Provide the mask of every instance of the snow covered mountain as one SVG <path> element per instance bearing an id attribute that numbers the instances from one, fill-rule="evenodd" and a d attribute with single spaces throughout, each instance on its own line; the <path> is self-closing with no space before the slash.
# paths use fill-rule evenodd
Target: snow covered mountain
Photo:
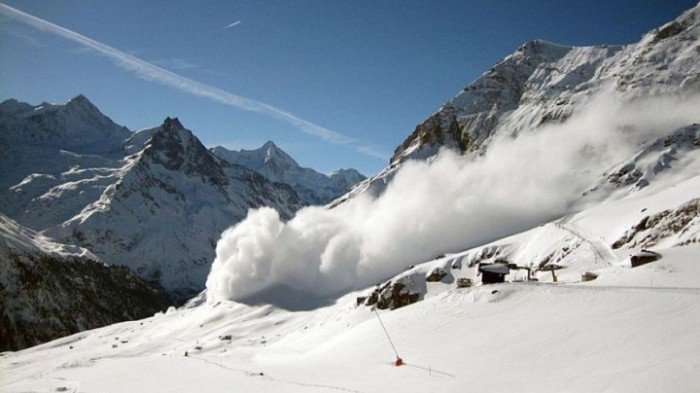
<path id="1" fill-rule="evenodd" d="M 89 251 L 75 246 L 63 245 L 22 226 L 0 214 L 0 319 L 0 351 L 21 349 L 74 333 L 123 321 L 147 317 L 166 308 L 169 302 L 163 293 L 125 268 L 105 265 Z"/>
<path id="2" fill-rule="evenodd" d="M 87 248 L 110 263 L 130 267 L 140 275 L 159 282 L 169 291 L 187 297 L 201 290 L 214 254 L 214 247 L 221 232 L 231 224 L 244 218 L 249 208 L 263 206 L 273 206 L 284 216 L 289 217 L 302 205 L 288 186 L 270 183 L 262 176 L 244 167 L 218 162 L 189 130 L 185 129 L 177 119 L 167 119 L 160 127 L 138 132 L 133 138 L 140 137 L 139 133 L 149 133 L 148 143 L 137 153 L 126 157 L 115 182 L 107 187 L 97 200 L 83 208 L 81 212 L 57 226 L 47 229 L 47 233 L 62 241 L 71 242 Z"/>
<path id="3" fill-rule="evenodd" d="M 341 169 L 328 176 L 308 168 L 301 167 L 295 160 L 271 141 L 267 141 L 260 149 L 233 151 L 220 146 L 211 149 L 212 153 L 218 157 L 232 164 L 238 164 L 254 170 L 262 174 L 269 180 L 275 182 L 281 182 L 291 185 L 304 202 L 309 205 L 318 205 L 325 204 L 344 194 L 354 185 L 367 178 L 354 169 Z"/>
<path id="4" fill-rule="evenodd" d="M 471 202 L 486 210 L 499 190 L 487 190 L 483 199 L 462 201 L 456 197 L 472 188 L 499 182 L 466 182 L 450 199 L 424 205 L 398 218 L 398 232 L 387 232 L 391 200 L 354 198 L 363 193 L 390 194 L 399 180 L 412 187 L 399 196 L 408 200 L 438 184 L 432 195 L 440 195 L 462 167 L 450 164 L 441 183 L 409 177 L 427 166 L 408 164 L 413 159 L 440 162 L 436 154 L 442 146 L 465 152 L 464 160 L 484 155 L 504 138 L 523 143 L 522 134 L 570 119 L 593 98 L 613 89 L 616 98 L 631 102 L 653 96 L 689 99 L 699 92 L 700 5 L 675 20 L 645 35 L 640 43 L 626 46 L 573 48 L 540 41 L 529 42 L 493 68 L 425 122 L 398 148 L 389 168 L 339 199 L 334 209 L 312 208 L 306 222 L 274 223 L 269 237 L 264 219 L 250 223 L 255 231 L 245 241 L 252 254 L 262 254 L 263 265 L 245 265 L 251 278 L 271 275 L 271 260 L 282 254 L 282 285 L 296 280 L 307 288 L 320 287 L 325 276 L 295 262 L 318 249 L 323 250 L 321 270 L 349 276 L 372 268 L 371 263 L 337 266 L 385 245 L 389 254 L 406 255 L 405 265 L 385 276 L 377 286 L 348 291 L 317 308 L 294 312 L 274 304 L 233 301 L 207 290 L 183 306 L 144 320 L 120 324 L 82 333 L 20 352 L 0 354 L 2 391 L 160 391 L 185 390 L 228 391 L 232 385 L 244 390 L 288 392 L 328 390 L 367 392 L 394 390 L 409 392 L 475 390 L 505 392 L 677 391 L 694 392 L 700 384 L 700 314 L 696 311 L 700 300 L 700 132 L 698 121 L 682 118 L 660 134 L 648 137 L 616 156 L 616 164 L 587 175 L 582 195 L 576 194 L 576 212 L 549 218 L 523 230 L 473 246 L 465 236 L 462 248 L 446 250 L 430 258 L 402 253 L 408 244 L 400 238 L 426 227 L 433 237 L 419 236 L 419 248 L 431 247 L 462 227 L 440 214 L 456 199 L 457 212 Z M 477 233 L 511 220 L 519 209 L 508 209 L 468 223 Z M 359 210 L 342 210 L 346 206 L 368 208 L 381 220 L 359 228 L 371 232 L 367 239 L 343 228 L 355 226 Z M 486 263 L 503 263 L 505 283 L 482 284 L 477 266 Z M 506 200 L 515 207 L 524 203 L 532 189 L 508 189 Z M 323 239 L 340 228 L 329 247 L 307 247 L 306 239 Z M 638 255 L 653 255 L 652 262 L 638 267 L 631 262 Z M 522 166 L 534 158 L 524 155 L 507 158 Z M 542 173 L 533 172 L 531 183 L 541 187 Z M 573 178 L 593 169 L 586 167 L 569 171 Z M 390 240 L 365 247 L 363 242 L 384 237 Z M 548 149 L 557 150 L 552 140 L 536 140 Z M 222 264 L 218 273 L 233 274 Z M 254 242 L 259 232 L 266 242 Z M 669 107 L 642 109 L 667 111 Z M 291 238 L 291 249 L 282 246 Z"/>
<path id="5" fill-rule="evenodd" d="M 539 129 L 544 125 L 562 123 L 594 97 L 613 91 L 620 99 L 629 101 L 650 96 L 674 95 L 679 96 L 700 92 L 700 66 L 697 60 L 700 26 L 697 6 L 671 22 L 644 35 L 638 43 L 618 46 L 605 45 L 585 47 L 572 47 L 541 40 L 528 41 L 465 88 L 422 123 L 396 149 L 388 167 L 378 174 L 357 186 L 352 193 L 341 198 L 339 202 L 361 192 L 381 193 L 389 181 L 407 159 L 427 159 L 434 156 L 443 147 L 464 152 L 467 156 L 481 154 L 497 139 L 517 136 L 520 132 Z"/>
<path id="6" fill-rule="evenodd" d="M 201 290 L 214 254 L 215 244 L 222 231 L 245 216 L 250 207 L 271 206 L 288 218 L 304 204 L 289 185 L 269 181 L 255 171 L 222 161 L 210 153 L 193 134 L 176 119 L 167 118 L 161 126 L 132 133 L 101 114 L 84 96 L 77 96 L 65 104 L 42 104 L 35 106 L 11 100 L 0 103 L 0 186 L 0 211 L 25 226 L 45 233 L 65 243 L 86 247 L 106 263 L 127 266 L 143 277 L 158 282 L 175 297 L 187 297 Z"/>
<path id="7" fill-rule="evenodd" d="M 101 113 L 83 96 L 78 96 L 63 104 L 42 104 L 34 106 L 11 99 L 0 104 L 0 170 L 0 211 L 24 225 L 35 230 L 42 230 L 57 225 L 79 213 L 86 205 L 98 199 L 107 186 L 115 182 L 125 154 L 122 150 L 123 142 L 132 135 L 126 128 L 117 125 Z"/>
<path id="8" fill-rule="evenodd" d="M 78 95 L 70 100 L 65 104 L 50 104 L 45 102 L 35 107 L 12 99 L 0 103 L 0 119 L 2 126 L 2 137 L 7 142 L 18 143 L 22 142 L 28 145 L 59 148 L 69 150 L 76 153 L 90 154 L 113 153 L 119 150 L 124 139 L 130 136 L 131 132 L 127 128 L 118 125 L 104 115 L 83 95 Z"/>

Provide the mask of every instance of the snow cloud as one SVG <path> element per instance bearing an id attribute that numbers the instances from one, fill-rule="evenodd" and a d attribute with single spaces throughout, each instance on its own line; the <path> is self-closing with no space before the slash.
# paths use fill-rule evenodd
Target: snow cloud
<path id="1" fill-rule="evenodd" d="M 301 118 L 294 114 L 268 104 L 233 94 L 223 90 L 182 76 L 112 47 L 60 26 L 26 13 L 4 4 L 0 3 L 0 13 L 39 30 L 53 34 L 76 43 L 113 60 L 122 68 L 134 73 L 141 78 L 174 88 L 190 94 L 244 110 L 257 112 L 288 123 L 303 132 L 319 138 L 331 143 L 349 146 L 362 154 L 386 160 L 386 155 L 379 153 L 376 149 L 339 132 L 331 130 Z M 236 26 L 235 22 L 228 27 Z"/>
<path id="2" fill-rule="evenodd" d="M 431 162 L 417 161 L 407 162 L 379 197 L 363 195 L 334 208 L 310 207 L 303 209 L 290 221 L 284 223 L 274 209 L 264 208 L 249 211 L 247 219 L 224 232 L 217 246 L 216 255 L 207 283 L 209 299 L 215 301 L 221 299 L 242 300 L 266 298 L 266 292 L 281 290 L 331 298 L 341 293 L 370 286 L 405 269 L 407 265 L 428 260 L 441 253 L 462 250 L 531 227 L 581 207 L 573 204 L 608 168 L 637 151 L 642 142 L 662 135 L 687 124 L 700 121 L 697 111 L 700 100 L 643 100 L 627 106 L 608 96 L 595 100 L 565 123 L 520 133 L 519 137 L 496 140 L 483 156 L 468 158 L 444 149 Z"/>

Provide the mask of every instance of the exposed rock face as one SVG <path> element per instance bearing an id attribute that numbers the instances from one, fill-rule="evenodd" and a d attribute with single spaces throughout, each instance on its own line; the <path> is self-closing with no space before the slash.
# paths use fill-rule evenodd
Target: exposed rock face
<path id="1" fill-rule="evenodd" d="M 601 182 L 588 192 L 604 189 L 628 191 L 640 190 L 651 184 L 657 176 L 663 176 L 675 170 L 677 166 L 690 156 L 694 155 L 700 147 L 700 125 L 693 124 L 674 131 L 670 135 L 658 139 L 649 144 L 631 158 L 611 169 Z"/>
<path id="2" fill-rule="evenodd" d="M 367 178 L 354 169 L 339 169 L 328 176 L 308 168 L 301 167 L 295 160 L 271 141 L 267 141 L 261 148 L 254 150 L 247 150 L 233 151 L 220 146 L 211 149 L 212 153 L 221 159 L 233 164 L 241 165 L 260 173 L 272 182 L 280 182 L 289 184 L 306 204 L 311 205 L 326 204 L 345 193 L 354 185 Z"/>
<path id="3" fill-rule="evenodd" d="M 472 286 L 473 284 L 471 279 L 467 278 L 458 278 L 456 282 L 458 288 L 468 288 Z"/>
<path id="4" fill-rule="evenodd" d="M 680 238 L 675 245 L 682 245 L 697 242 L 700 238 L 700 233 L 697 232 L 696 226 L 700 219 L 700 199 L 693 199 L 672 210 L 665 210 L 655 214 L 645 217 L 629 230 L 619 239 L 613 243 L 612 247 L 616 249 L 624 246 L 631 248 L 639 247 L 646 248 L 657 246 L 666 239 L 673 236 Z"/>
<path id="5" fill-rule="evenodd" d="M 380 309 L 395 309 L 417 302 L 420 298 L 420 294 L 416 293 L 411 293 L 404 283 L 396 283 L 391 285 L 379 294 L 377 302 L 377 307 Z"/>
<path id="6" fill-rule="evenodd" d="M 426 277 L 426 281 L 431 282 L 438 282 L 443 280 L 448 274 L 447 272 L 440 268 L 436 268 L 431 271 L 431 273 Z"/>
<path id="7" fill-rule="evenodd" d="M 166 308 L 170 301 L 164 293 L 123 267 L 107 266 L 85 250 L 58 244 L 31 231 L 0 215 L 0 236 L 2 240 L 0 247 L 0 351 L 21 349 L 74 333 L 123 321 L 147 317 Z"/>
<path id="8" fill-rule="evenodd" d="M 358 298 L 358 305 L 363 304 L 367 306 L 375 306 L 379 309 L 396 309 L 416 302 L 420 300 L 422 296 L 420 292 L 412 292 L 407 284 L 400 282 L 392 282 L 390 281 L 378 286 L 369 296 Z"/>

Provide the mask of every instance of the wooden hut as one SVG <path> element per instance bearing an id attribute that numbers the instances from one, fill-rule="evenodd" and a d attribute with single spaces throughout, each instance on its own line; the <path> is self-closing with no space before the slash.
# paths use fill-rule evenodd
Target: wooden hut
<path id="1" fill-rule="evenodd" d="M 503 263 L 480 263 L 478 266 L 478 272 L 481 276 L 482 285 L 483 284 L 503 283 L 505 280 L 505 276 L 509 274 L 510 270 L 507 264 Z"/>

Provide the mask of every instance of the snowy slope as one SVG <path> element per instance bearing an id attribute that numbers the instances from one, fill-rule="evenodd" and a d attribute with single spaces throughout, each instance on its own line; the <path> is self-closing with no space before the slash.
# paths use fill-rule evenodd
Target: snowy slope
<path id="1" fill-rule="evenodd" d="M 304 202 L 309 205 L 325 204 L 344 194 L 355 184 L 367 178 L 354 169 L 342 169 L 334 172 L 328 176 L 308 168 L 301 167 L 295 160 L 271 141 L 267 141 L 260 149 L 233 151 L 220 146 L 211 149 L 212 153 L 218 157 L 231 163 L 245 166 L 262 174 L 269 180 L 275 182 L 281 182 L 291 185 Z"/>
<path id="2" fill-rule="evenodd" d="M 675 184 L 696 174 L 700 173 L 700 155 L 698 151 L 700 147 L 700 124 L 693 124 L 674 131 L 666 136 L 650 142 L 632 157 L 620 163 L 603 174 L 599 183 L 585 193 L 590 197 L 597 195 L 626 195 L 649 186 L 654 187 Z"/>
<path id="3" fill-rule="evenodd" d="M 696 313 L 700 294 L 700 208 L 700 173 L 677 184 L 657 182 L 621 198 L 604 201 L 580 212 L 476 248 L 451 254 L 411 267 L 391 280 L 420 295 L 420 301 L 397 309 L 378 312 L 406 366 L 393 367 L 394 353 L 372 308 L 357 303 L 359 298 L 365 298 L 374 288 L 347 294 L 329 306 L 307 311 L 288 311 L 269 305 L 252 306 L 228 301 L 207 302 L 205 292 L 181 308 L 140 321 L 119 324 L 79 334 L 26 350 L 0 355 L 1 389 L 8 392 L 35 391 L 161 391 L 184 390 L 229 391 L 232 386 L 248 391 L 294 392 L 331 390 L 370 392 L 388 389 L 411 392 L 464 390 L 546 392 L 634 391 L 643 392 L 673 391 L 692 392 L 700 385 L 697 353 L 700 349 L 700 314 Z M 479 285 L 474 264 L 500 259 L 530 269 L 539 282 L 514 282 L 492 285 Z M 661 260 L 632 269 L 628 258 L 642 248 L 649 248 L 661 254 Z M 457 279 L 470 278 L 477 284 L 469 288 L 456 288 Z M 426 280 L 438 267 L 448 274 L 434 282 Z M 525 280 L 525 271 L 513 271 L 507 280 Z M 581 283 L 581 273 L 595 272 L 597 279 Z M 547 265 L 557 265 L 557 283 L 553 283 Z"/>
<path id="4" fill-rule="evenodd" d="M 165 295 L 124 268 L 106 266 L 86 249 L 57 243 L 50 239 L 20 225 L 0 213 L 0 350 L 24 348 L 77 332 L 107 325 L 126 320 L 146 317 L 164 308 L 169 303 Z"/>
<path id="5" fill-rule="evenodd" d="M 420 294 L 421 301 L 393 310 L 378 310 L 381 318 L 406 366 L 394 367 L 394 352 L 373 310 L 357 302 L 372 292 L 372 288 L 347 294 L 329 306 L 307 311 L 288 311 L 269 305 L 252 306 L 228 301 L 207 302 L 205 292 L 182 307 L 141 321 L 123 323 L 79 334 L 16 353 L 2 353 L 0 367 L 5 376 L 0 384 L 3 391 L 148 391 L 155 392 L 180 390 L 230 391 L 232 385 L 246 391 L 298 392 L 332 390 L 370 392 L 389 389 L 409 392 L 477 390 L 481 391 L 568 392 L 613 391 L 657 392 L 661 391 L 694 392 L 700 384 L 698 352 L 700 348 L 700 315 L 696 310 L 700 295 L 700 208 L 700 175 L 676 185 L 648 187 L 623 198 L 607 201 L 581 212 L 464 252 L 451 254 L 414 266 L 390 280 Z M 531 269 L 540 282 L 514 282 L 490 285 L 479 285 L 474 264 L 501 259 Z M 651 248 L 663 257 L 658 261 L 632 269 L 628 258 L 642 247 Z M 618 243 L 640 220 L 660 215 L 635 235 L 654 240 L 653 244 L 636 241 Z M 476 284 L 470 288 L 457 288 L 456 279 L 471 278 Z M 436 282 L 426 280 L 438 267 L 448 274 Z M 556 271 L 558 282 L 554 284 L 546 267 L 553 264 L 563 267 Z M 599 276 L 591 282 L 580 282 L 582 272 L 593 272 Z M 525 279 L 524 271 L 514 272 L 507 281 Z"/>
<path id="6" fill-rule="evenodd" d="M 193 302 L 190 306 L 136 322 L 124 323 L 79 334 L 16 353 L 5 353 L 0 356 L 1 388 L 7 392 L 36 391 L 196 391 L 229 392 L 233 386 L 243 391 L 297 392 L 334 391 L 374 392 L 388 389 L 409 392 L 474 390 L 496 392 L 519 391 L 526 392 L 657 391 L 693 392 L 700 384 L 697 353 L 700 349 L 700 315 L 695 311 L 700 294 L 698 287 L 697 245 L 665 254 L 664 269 L 642 267 L 634 271 L 628 269 L 606 285 L 546 284 L 513 283 L 458 290 L 453 287 L 416 304 L 393 311 L 380 311 L 381 318 L 406 366 L 393 367 L 394 353 L 374 313 L 365 307 L 356 307 L 352 294 L 338 300 L 337 304 L 310 312 L 289 312 L 268 306 L 251 307 L 230 302 L 211 304 Z M 654 285 L 635 283 L 634 274 L 653 274 Z M 676 278 L 694 277 L 693 288 L 677 288 Z"/>
<path id="7" fill-rule="evenodd" d="M 554 266 L 557 283 L 580 283 L 584 273 L 590 272 L 598 275 L 594 285 L 600 281 L 615 282 L 620 276 L 631 277 L 636 274 L 630 273 L 630 257 L 645 249 L 672 255 L 679 253 L 691 258 L 680 269 L 665 267 L 665 258 L 648 268 L 632 271 L 665 272 L 655 282 L 669 286 L 698 287 L 698 276 L 694 275 L 700 264 L 695 263 L 700 254 L 694 254 L 698 249 L 696 245 L 700 240 L 700 172 L 694 177 L 673 186 L 650 188 L 620 199 L 607 201 L 576 214 L 543 224 L 530 230 L 461 252 L 450 254 L 412 267 L 360 296 L 363 303 L 370 305 L 376 301 L 367 301 L 373 293 L 386 296 L 388 306 L 395 299 L 394 307 L 407 297 L 391 296 L 393 285 L 400 282 L 403 295 L 416 294 L 413 302 L 448 291 L 455 287 L 457 280 L 467 278 L 478 284 L 476 265 L 480 263 L 506 262 L 522 269 L 512 269 L 506 280 L 526 281 L 527 275 L 525 268 L 530 269 L 532 277 L 540 282 L 553 282 L 551 270 Z M 445 273 L 440 279 L 433 283 L 427 278 L 437 270 Z M 625 281 L 629 285 L 645 285 L 647 277 L 640 282 Z"/>

